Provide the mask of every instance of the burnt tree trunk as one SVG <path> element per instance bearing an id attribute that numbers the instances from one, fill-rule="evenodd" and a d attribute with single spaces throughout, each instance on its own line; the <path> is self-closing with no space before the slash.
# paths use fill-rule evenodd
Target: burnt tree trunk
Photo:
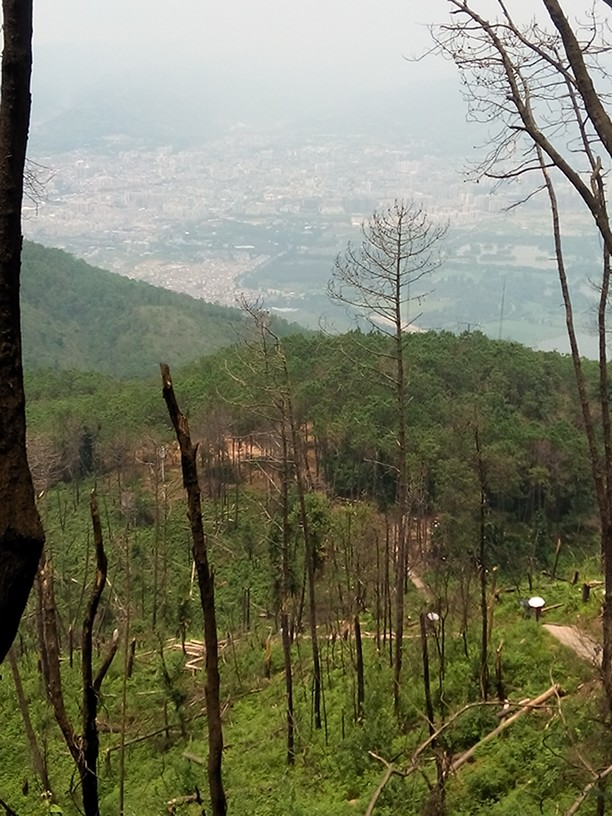
<path id="1" fill-rule="evenodd" d="M 81 781 L 83 805 L 86 816 L 99 816 L 97 765 L 99 752 L 99 738 L 97 724 L 98 701 L 101 684 L 117 650 L 117 636 L 113 637 L 111 648 L 97 675 L 93 676 L 93 626 L 107 577 L 107 558 L 104 550 L 102 533 L 96 494 L 92 491 L 90 499 L 90 510 L 93 528 L 96 560 L 96 572 L 94 584 L 87 608 L 82 628 L 82 672 L 83 698 L 82 731 L 78 764 Z"/>
<path id="2" fill-rule="evenodd" d="M 44 534 L 35 503 L 33 486 L 26 455 L 26 433 L 19 295 L 22 244 L 21 215 L 25 159 L 30 115 L 30 82 L 32 59 L 32 0 L 3 0 L 3 41 L 0 117 L 0 621 L 0 662 L 4 659 L 12 643 L 35 577 L 44 541 Z"/>
<path id="3" fill-rule="evenodd" d="M 480 489 L 479 524 L 479 542 L 478 571 L 480 590 L 481 627 L 480 672 L 480 688 L 483 701 L 487 701 L 489 688 L 488 645 L 489 640 L 488 629 L 487 575 L 486 519 L 486 477 L 478 429 L 475 428 L 475 441 Z"/>
<path id="4" fill-rule="evenodd" d="M 293 682 L 291 652 L 291 635 L 290 631 L 289 602 L 290 567 L 289 558 L 290 536 L 289 513 L 289 475 L 288 448 L 286 431 L 283 423 L 281 427 L 282 461 L 281 490 L 282 517 L 281 592 L 281 613 L 280 617 L 286 694 L 287 755 L 287 765 L 295 765 L 295 727 L 293 693 Z"/>
<path id="5" fill-rule="evenodd" d="M 55 717 L 79 774 L 84 816 L 99 816 L 97 765 L 99 750 L 97 720 L 98 700 L 102 683 L 109 669 L 118 647 L 118 632 L 114 634 L 110 648 L 95 676 L 93 672 L 93 652 L 92 639 L 93 627 L 101 596 L 106 583 L 107 561 L 104 551 L 100 520 L 95 492 L 91 493 L 90 504 L 96 559 L 96 573 L 82 628 L 82 733 L 78 734 L 69 719 L 63 694 L 60 663 L 60 648 L 55 601 L 52 565 L 44 558 L 41 565 L 39 575 L 42 614 L 41 647 L 47 667 L 47 697 L 53 708 Z"/>
<path id="6" fill-rule="evenodd" d="M 49 778 L 47 765 L 39 746 L 35 731 L 33 727 L 29 712 L 29 705 L 23 687 L 19 670 L 17 658 L 14 647 L 8 653 L 9 662 L 13 678 L 19 707 L 21 712 L 30 751 L 31 759 L 34 767 L 43 787 L 43 790 L 52 793 L 51 783 Z"/>
<path id="7" fill-rule="evenodd" d="M 294 460 L 296 485 L 297 489 L 305 548 L 305 563 L 308 587 L 309 621 L 312 650 L 313 668 L 313 702 L 314 724 L 316 729 L 321 729 L 322 724 L 321 713 L 321 694 L 322 690 L 320 654 L 317 630 L 316 605 L 315 566 L 316 555 L 314 542 L 311 534 L 305 498 L 305 489 L 303 473 L 303 468 L 307 467 L 307 457 L 303 455 L 301 442 L 296 424 L 289 387 L 289 377 L 286 362 L 283 357 L 284 367 L 284 372 L 287 384 L 287 404 Z"/>
<path id="8" fill-rule="evenodd" d="M 423 685 L 424 687 L 425 707 L 430 737 L 434 734 L 435 730 L 434 715 L 431 691 L 427 632 L 428 620 L 425 612 L 420 613 L 420 630 L 422 654 Z"/>
<path id="9" fill-rule="evenodd" d="M 437 741 L 434 737 L 436 731 L 434 719 L 434 711 L 431 693 L 431 687 L 428 642 L 428 627 L 429 621 L 425 612 L 420 613 L 420 631 L 422 655 L 423 680 L 425 704 L 425 710 L 432 749 L 435 751 L 435 758 L 437 777 L 437 786 L 431 790 L 424 812 L 429 816 L 445 816 L 445 793 L 444 764 Z"/>
<path id="10" fill-rule="evenodd" d="M 356 715 L 358 723 L 362 723 L 364 719 L 365 707 L 365 692 L 364 671 L 363 648 L 359 612 L 354 615 L 354 624 L 356 652 L 357 697 Z"/>
<path id="11" fill-rule="evenodd" d="M 201 496 L 196 463 L 197 446 L 192 445 L 187 418 L 181 413 L 174 392 L 169 367 L 162 363 L 163 396 L 180 446 L 183 484 L 187 494 L 188 512 L 193 545 L 192 549 L 197 576 L 204 619 L 204 633 L 206 656 L 206 677 L 205 694 L 208 725 L 208 780 L 213 816 L 225 816 L 227 809 L 226 798 L 222 780 L 222 764 L 223 738 L 220 699 L 220 680 L 218 662 L 218 642 L 214 590 L 214 575 L 209 566 L 207 544 L 202 522 Z"/>
<path id="12" fill-rule="evenodd" d="M 39 571 L 39 582 L 40 604 L 42 623 L 40 630 L 40 646 L 43 657 L 42 662 L 46 667 L 45 688 L 48 702 L 52 705 L 55 717 L 74 762 L 78 765 L 79 747 L 79 739 L 70 721 L 65 707 L 60 666 L 60 644 L 55 601 L 53 571 L 51 561 L 43 555 Z"/>

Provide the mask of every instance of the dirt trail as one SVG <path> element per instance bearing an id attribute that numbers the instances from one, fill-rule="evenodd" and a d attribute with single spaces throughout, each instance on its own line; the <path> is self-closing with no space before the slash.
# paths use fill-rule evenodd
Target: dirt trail
<path id="1" fill-rule="evenodd" d="M 567 625 L 544 624 L 544 628 L 554 637 L 565 646 L 571 649 L 580 657 L 598 666 L 601 666 L 601 646 L 587 634 L 583 632 L 576 627 Z"/>
<path id="2" fill-rule="evenodd" d="M 413 569 L 410 569 L 408 575 L 409 573 L 409 578 L 415 588 L 420 592 L 427 598 L 429 594 L 428 590 L 420 577 L 415 573 Z"/>

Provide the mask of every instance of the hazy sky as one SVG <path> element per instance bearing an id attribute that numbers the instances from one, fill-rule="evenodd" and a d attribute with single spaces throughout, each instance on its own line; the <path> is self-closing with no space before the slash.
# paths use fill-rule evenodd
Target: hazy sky
<path id="1" fill-rule="evenodd" d="M 433 19 L 432 9 L 436 6 L 444 12 L 444 0 L 421 2 L 410 0 L 309 0 L 308 4 L 282 0 L 179 0 L 171 5 L 164 0 L 40 0 L 35 7 L 35 35 L 37 44 L 67 46 L 86 41 L 94 60 L 124 59 L 131 51 L 135 58 L 168 60 L 189 56 L 205 63 L 215 61 L 262 62 L 304 69 L 314 63 L 361 71 L 366 66 L 378 74 L 403 70 L 402 55 L 415 47 L 420 49 L 426 41 L 425 23 Z"/>
<path id="2" fill-rule="evenodd" d="M 178 87 L 188 80 L 228 88 L 228 94 L 273 94 L 280 100 L 292 90 L 303 97 L 306 109 L 319 97 L 327 103 L 348 91 L 418 82 L 422 69 L 407 62 L 404 56 L 421 51 L 429 44 L 424 15 L 418 9 L 428 4 L 409 0 L 317 0 L 301 3 L 284 0 L 177 0 L 173 5 L 163 0 L 39 0 L 35 4 L 35 38 L 34 97 L 42 108 L 48 96 L 64 102 L 91 83 L 120 75 L 138 80 L 146 73 L 153 82 L 175 82 Z"/>
<path id="3" fill-rule="evenodd" d="M 405 59 L 423 52 L 430 45 L 427 24 L 448 19 L 447 0 L 311 0 L 301 3 L 289 0 L 176 0 L 171 4 L 166 0 L 35 0 L 35 52 L 34 83 L 35 97 L 44 103 L 46 96 L 65 97 L 106 76 L 136 77 L 146 74 L 159 83 L 161 75 L 178 86 L 187 74 L 193 82 L 212 83 L 218 87 L 249 89 L 278 85 L 285 94 L 290 86 L 307 99 L 372 88 L 427 83 L 430 77 L 455 73 L 452 65 L 435 58 L 416 64 Z M 532 0 L 508 0 L 508 5 L 519 14 L 529 15 L 541 4 Z M 565 0 L 567 9 L 588 10 L 589 0 Z M 478 0 L 490 6 L 494 0 Z"/>
<path id="4" fill-rule="evenodd" d="M 183 53 L 205 59 L 260 59 L 305 65 L 317 60 L 327 64 L 372 65 L 376 70 L 397 71 L 402 54 L 422 48 L 427 42 L 426 24 L 447 19 L 449 4 L 444 0 L 313 0 L 301 3 L 278 0 L 178 0 L 172 5 L 165 0 L 39 0 L 35 4 L 35 36 L 38 44 L 69 45 L 85 41 L 92 49 L 92 55 L 111 59 L 129 50 L 150 56 L 156 53 L 162 58 L 173 53 Z M 533 0 L 508 0 L 509 8 L 518 15 L 531 15 L 541 4 Z M 564 0 L 563 6 L 569 11 L 588 10 L 592 4 L 587 0 Z M 481 0 L 474 5 L 479 8 L 494 7 L 492 0 Z"/>

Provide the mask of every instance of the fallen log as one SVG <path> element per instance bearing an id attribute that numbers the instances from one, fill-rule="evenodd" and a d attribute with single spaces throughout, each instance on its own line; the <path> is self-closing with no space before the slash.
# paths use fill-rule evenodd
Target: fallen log
<path id="1" fill-rule="evenodd" d="M 202 766 L 207 766 L 207 761 L 199 756 L 185 750 L 182 755 L 184 759 L 195 763 Z"/>
<path id="2" fill-rule="evenodd" d="M 166 803 L 166 809 L 169 814 L 176 814 L 176 808 L 182 805 L 194 803 L 202 804 L 201 794 L 197 788 L 195 793 L 174 798 Z"/>
<path id="3" fill-rule="evenodd" d="M 380 762 L 385 766 L 385 771 L 378 785 L 371 798 L 364 816 L 372 816 L 379 797 L 392 776 L 398 776 L 405 779 L 418 770 L 420 757 L 440 735 L 452 727 L 453 723 L 466 712 L 479 707 L 498 706 L 500 703 L 484 702 L 468 704 L 454 714 L 439 728 L 424 741 L 418 747 L 412 754 L 409 765 L 404 769 L 399 768 L 373 752 L 369 751 L 369 755 Z M 445 776 L 458 769 L 469 760 L 476 750 L 483 744 L 496 736 L 508 726 L 526 713 L 539 707 L 553 696 L 562 696 L 563 692 L 558 684 L 554 684 L 542 694 L 532 700 L 527 700 L 519 702 L 520 709 L 483 738 L 465 753 L 461 754 L 449 768 Z M 516 705 L 507 701 L 507 707 Z"/>
<path id="4" fill-rule="evenodd" d="M 450 765 L 446 775 L 455 772 L 470 760 L 479 747 L 491 740 L 497 736 L 510 725 L 525 714 L 541 706 L 552 697 L 562 695 L 562 690 L 558 684 L 553 684 L 550 688 L 540 695 L 527 703 L 515 713 L 510 716 L 473 746 L 462 754 L 454 761 Z"/>

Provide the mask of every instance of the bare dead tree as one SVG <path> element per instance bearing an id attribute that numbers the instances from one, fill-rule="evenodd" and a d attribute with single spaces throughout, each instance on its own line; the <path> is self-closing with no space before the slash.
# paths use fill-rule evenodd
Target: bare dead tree
<path id="1" fill-rule="evenodd" d="M 282 341 L 271 325 L 269 313 L 257 302 L 252 303 L 243 298 L 240 305 L 251 319 L 255 339 L 250 345 L 253 359 L 257 361 L 260 396 L 253 401 L 262 403 L 253 409 L 270 427 L 278 443 L 279 453 L 275 466 L 280 484 L 278 494 L 281 521 L 278 533 L 281 543 L 280 574 L 280 606 L 287 701 L 288 764 L 294 761 L 293 733 L 295 728 L 292 698 L 290 639 L 285 643 L 285 632 L 290 630 L 289 604 L 290 598 L 289 574 L 290 570 L 290 488 L 294 488 L 297 498 L 300 535 L 304 543 L 304 580 L 297 619 L 299 624 L 307 585 L 308 593 L 308 614 L 313 666 L 313 719 L 316 730 L 322 728 L 322 674 L 317 622 L 315 571 L 316 545 L 312 534 L 307 504 L 307 496 L 312 486 L 307 460 L 304 430 L 299 421 L 287 357 Z"/>
<path id="2" fill-rule="evenodd" d="M 44 655 L 43 662 L 46 667 L 47 695 L 53 708 L 55 717 L 76 767 L 80 778 L 84 816 L 99 816 L 97 761 L 99 753 L 99 741 L 97 721 L 98 704 L 102 683 L 112 663 L 118 647 L 118 631 L 114 634 L 109 648 L 103 661 L 95 674 L 93 668 L 93 627 L 107 577 L 107 558 L 105 553 L 96 493 L 92 490 L 90 504 L 96 561 L 96 574 L 82 625 L 81 658 L 82 684 L 82 714 L 81 733 L 77 732 L 68 715 L 63 692 L 60 662 L 60 645 L 51 562 L 45 558 L 41 564 L 39 575 L 42 609 L 42 635 L 41 650 Z"/>
<path id="3" fill-rule="evenodd" d="M 288 766 L 295 763 L 295 734 L 296 730 L 293 688 L 294 684 L 291 648 L 295 621 L 292 605 L 293 590 L 291 576 L 293 565 L 291 526 L 290 490 L 293 479 L 293 460 L 285 390 L 278 387 L 277 376 L 278 372 L 271 338 L 266 329 L 267 317 L 258 305 L 243 301 L 242 306 L 253 319 L 254 338 L 248 340 L 249 360 L 241 362 L 245 369 L 238 373 L 230 372 L 230 376 L 240 383 L 241 391 L 247 395 L 249 411 L 265 426 L 265 459 L 260 468 L 267 481 L 268 499 L 263 510 L 268 523 L 271 560 L 275 590 L 275 601 L 280 622 L 285 688 L 286 738 L 286 759 Z M 264 662 L 264 675 L 269 678 L 271 665 L 271 635 L 267 638 Z M 253 376 L 257 382 L 255 388 L 250 380 Z"/>
<path id="4" fill-rule="evenodd" d="M 206 676 L 205 694 L 208 726 L 208 781 L 213 816 L 225 816 L 227 809 L 226 797 L 222 779 L 223 736 L 220 699 L 220 682 L 218 652 L 218 641 L 214 589 L 214 574 L 209 564 L 207 543 L 203 525 L 201 505 L 201 494 L 196 463 L 197 447 L 192 444 L 187 418 L 180 411 L 174 391 L 169 368 L 166 364 L 161 364 L 163 396 L 180 446 L 183 483 L 187 496 L 188 512 L 193 546 L 192 550 L 197 576 L 204 621 Z"/>
<path id="5" fill-rule="evenodd" d="M 602 56 L 609 48 L 605 37 L 607 23 L 602 4 L 595 3 L 583 25 L 571 24 L 559 0 L 541 0 L 540 17 L 553 23 L 550 29 L 537 20 L 522 25 L 511 14 L 505 0 L 496 0 L 497 17 L 493 18 L 476 8 L 481 4 L 464 0 L 448 0 L 452 22 L 431 29 L 438 50 L 452 59 L 460 70 L 472 117 L 493 127 L 490 150 L 475 170 L 479 175 L 501 181 L 523 182 L 520 204 L 543 190 L 548 195 L 557 268 L 565 307 L 566 321 L 598 506 L 605 585 L 603 625 L 603 681 L 609 707 L 612 711 L 612 443 L 609 406 L 606 325 L 612 240 L 604 177 L 612 155 L 612 121 L 607 111 L 607 97 L 597 89 L 610 81 Z M 582 204 L 603 244 L 602 272 L 598 283 L 599 395 L 591 401 L 581 364 L 575 327 L 571 293 L 563 253 L 561 218 L 555 187 L 561 183 L 573 191 Z"/>
<path id="6" fill-rule="evenodd" d="M 289 610 L 290 588 L 290 535 L 289 512 L 289 491 L 290 477 L 288 464 L 289 460 L 289 449 L 286 425 L 282 423 L 280 429 L 281 457 L 280 493 L 281 523 L 280 535 L 281 539 L 280 611 L 281 634 L 284 668 L 286 711 L 286 738 L 287 748 L 286 759 L 288 765 L 295 765 L 295 733 L 296 729 L 293 694 L 293 677 L 291 651 L 291 631 Z"/>
<path id="7" fill-rule="evenodd" d="M 22 685 L 17 656 L 15 652 L 15 646 L 9 650 L 8 657 L 14 682 L 17 699 L 22 716 L 25 731 L 29 747 L 31 760 L 35 770 L 40 779 L 44 790 L 53 796 L 46 760 L 39 746 L 37 736 L 30 717 L 29 703 Z"/>
<path id="8" fill-rule="evenodd" d="M 480 687 L 482 698 L 485 702 L 488 698 L 489 681 L 488 650 L 489 639 L 488 630 L 487 570 L 487 546 L 486 523 L 487 494 L 486 489 L 486 471 L 483 458 L 479 432 L 476 425 L 474 433 L 480 495 L 479 508 L 479 540 L 478 573 L 480 593 L 481 630 L 480 671 Z"/>
<path id="9" fill-rule="evenodd" d="M 308 587 L 309 619 L 313 666 L 313 711 L 315 728 L 320 729 L 322 725 L 321 708 L 322 682 L 317 626 L 316 604 L 315 569 L 316 554 L 313 539 L 310 532 L 310 523 L 306 503 L 305 453 L 303 441 L 294 406 L 293 391 L 288 368 L 287 359 L 280 338 L 272 331 L 268 320 L 264 320 L 260 325 L 272 346 L 279 368 L 281 378 L 279 384 L 282 404 L 281 419 L 289 437 L 283 442 L 285 458 L 288 466 L 287 475 L 295 484 L 298 498 L 300 523 L 304 544 L 304 556 Z"/>
<path id="10" fill-rule="evenodd" d="M 410 507 L 412 499 L 408 469 L 407 416 L 408 395 L 407 352 L 407 334 L 414 320 L 409 313 L 411 303 L 419 302 L 425 293 L 414 289 L 442 263 L 442 243 L 447 226 L 433 223 L 424 210 L 413 203 L 398 201 L 382 212 L 377 211 L 362 225 L 362 241 L 357 245 L 349 244 L 345 252 L 337 257 L 327 293 L 331 299 L 355 310 L 375 328 L 392 337 L 392 350 L 389 355 L 390 370 L 384 372 L 383 378 L 394 394 L 396 404 L 395 429 L 397 444 L 397 458 L 396 462 L 398 519 L 396 544 L 394 690 L 395 711 L 399 713 L 399 701 L 404 621 L 404 590 L 407 565 Z"/>
<path id="11" fill-rule="evenodd" d="M 27 445 L 27 455 L 35 491 L 39 493 L 47 489 L 57 483 L 63 474 L 62 453 L 50 438 L 37 434 L 28 434 Z"/>
<path id="12" fill-rule="evenodd" d="M 353 620 L 355 639 L 355 665 L 357 685 L 356 692 L 356 722 L 361 725 L 364 721 L 365 711 L 365 680 L 363 650 L 363 645 L 359 610 L 356 610 Z"/>
<path id="13" fill-rule="evenodd" d="M 104 549 L 101 524 L 96 493 L 92 491 L 90 499 L 90 505 L 96 561 L 96 572 L 93 586 L 82 627 L 82 646 L 83 714 L 79 756 L 79 770 L 81 778 L 83 803 L 86 816 L 98 816 L 98 790 L 97 763 L 99 751 L 99 742 L 97 721 L 98 701 L 102 684 L 116 653 L 118 645 L 118 630 L 113 636 L 111 646 L 104 660 L 95 675 L 93 669 L 93 628 L 98 609 L 107 578 L 107 558 Z"/>
<path id="14" fill-rule="evenodd" d="M 26 451 L 25 398 L 23 380 L 21 325 L 19 299 L 22 242 L 21 213 L 23 197 L 25 160 L 30 116 L 30 81 L 32 62 L 32 0 L 3 0 L 3 44 L 0 101 L 0 435 L 0 621 L 0 662 L 4 659 L 13 640 L 35 576 L 44 542 L 44 534 L 36 507 Z"/>
<path id="15" fill-rule="evenodd" d="M 48 184 L 55 175 L 54 171 L 50 168 L 27 157 L 24 169 L 24 195 L 33 207 L 37 214 L 39 206 L 45 197 L 45 191 Z"/>

